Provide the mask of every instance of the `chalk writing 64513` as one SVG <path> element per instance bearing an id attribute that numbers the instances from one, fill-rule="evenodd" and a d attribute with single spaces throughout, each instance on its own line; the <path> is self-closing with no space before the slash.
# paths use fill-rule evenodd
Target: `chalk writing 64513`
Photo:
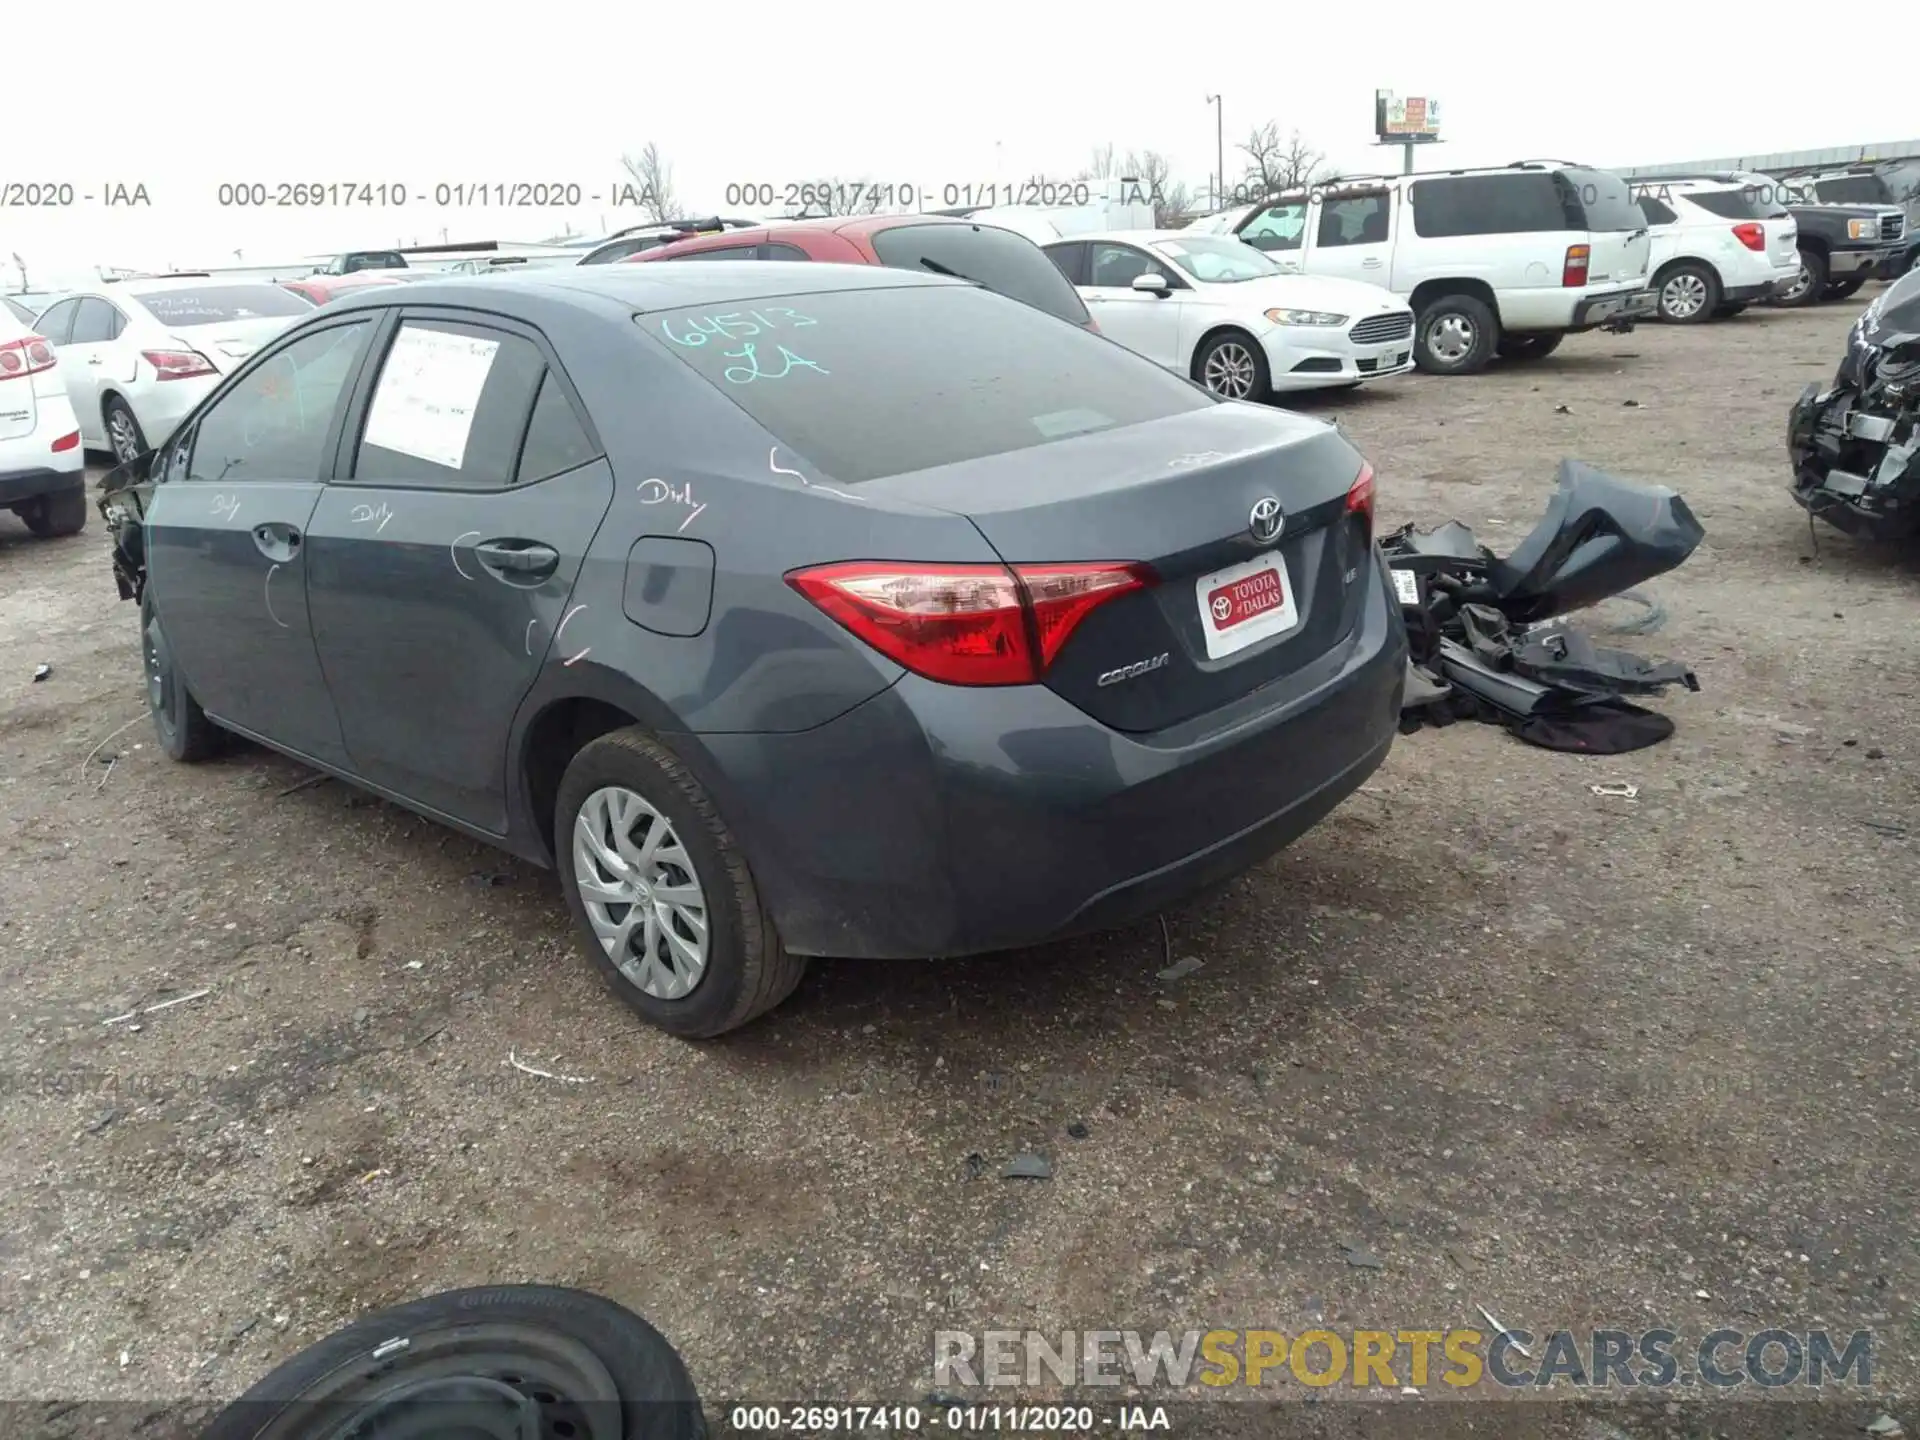
<path id="1" fill-rule="evenodd" d="M 817 324 L 816 320 L 788 307 L 772 306 L 745 312 L 730 312 L 692 317 L 676 334 L 672 320 L 661 321 L 661 334 L 674 343 L 690 349 L 704 346 L 710 337 L 730 341 L 747 339 L 777 330 L 809 327 Z"/>

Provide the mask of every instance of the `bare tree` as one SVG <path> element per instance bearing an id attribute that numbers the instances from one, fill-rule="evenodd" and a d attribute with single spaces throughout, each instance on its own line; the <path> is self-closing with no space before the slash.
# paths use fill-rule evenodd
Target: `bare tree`
<path id="1" fill-rule="evenodd" d="M 674 193 L 671 166 L 664 160 L 656 143 L 649 140 L 638 157 L 623 154 L 621 162 L 637 193 L 634 200 L 655 223 L 663 223 L 684 218 L 685 214 Z"/>
<path id="2" fill-rule="evenodd" d="M 1326 155 L 1308 146 L 1296 129 L 1285 142 L 1280 138 L 1276 122 L 1270 122 L 1251 131 L 1248 141 L 1237 147 L 1249 157 L 1241 184 L 1249 201 L 1285 191 L 1302 188 L 1337 177 L 1325 172 Z"/>
<path id="3" fill-rule="evenodd" d="M 1156 228 L 1168 228 L 1175 217 L 1183 216 L 1191 207 L 1194 198 L 1186 182 L 1172 180 L 1170 161 L 1162 153 L 1152 150 L 1128 151 L 1119 173 L 1123 183 L 1122 202 L 1142 200 L 1153 205 Z"/>

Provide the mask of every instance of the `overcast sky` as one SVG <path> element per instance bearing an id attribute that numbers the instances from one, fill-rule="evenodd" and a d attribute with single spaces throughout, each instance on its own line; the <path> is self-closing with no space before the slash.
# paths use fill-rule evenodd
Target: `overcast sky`
<path id="1" fill-rule="evenodd" d="M 1670 7 L 1352 3 L 1096 8 L 1007 3 L 779 5 L 569 5 L 393 0 L 382 6 L 266 5 L 243 0 L 91 0 L 83 7 L 9 0 L 0 51 L 9 78 L 0 182 L 70 182 L 72 209 L 0 208 L 0 265 L 15 251 L 42 277 L 94 263 L 185 267 L 275 263 L 312 252 L 448 238 L 536 239 L 568 229 L 591 234 L 643 218 L 610 204 L 622 154 L 656 141 L 670 163 L 680 200 L 700 212 L 723 211 L 729 182 L 787 183 L 822 176 L 862 177 L 928 189 L 1073 175 L 1101 142 L 1167 153 L 1179 178 L 1203 194 L 1215 164 L 1214 92 L 1223 94 L 1228 178 L 1239 178 L 1238 141 L 1269 119 L 1301 134 L 1345 171 L 1398 166 L 1399 152 L 1371 146 L 1373 90 L 1438 97 L 1446 142 L 1427 153 L 1448 167 L 1554 156 L 1616 166 L 1885 140 L 1920 132 L 1911 89 L 1857 64 L 1786 55 L 1765 8 L 1708 0 Z M 221 183 L 302 181 L 404 185 L 408 207 L 245 210 L 218 205 Z M 435 185 L 561 182 L 604 197 L 577 210 L 438 209 Z M 1880 54 L 1912 53 L 1920 11 L 1891 2 L 1872 9 L 1870 46 Z M 113 184 L 146 187 L 149 207 L 105 207 L 99 197 Z"/>

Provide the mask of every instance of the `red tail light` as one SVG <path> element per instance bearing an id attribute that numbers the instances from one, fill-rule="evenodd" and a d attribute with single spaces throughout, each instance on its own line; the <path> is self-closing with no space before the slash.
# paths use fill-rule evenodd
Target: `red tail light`
<path id="1" fill-rule="evenodd" d="M 1766 249 L 1766 239 L 1763 226 L 1753 221 L 1732 226 L 1734 236 L 1745 246 L 1752 251 L 1761 252 Z"/>
<path id="2" fill-rule="evenodd" d="M 1095 320 L 1090 317 L 1086 322 L 1086 327 L 1092 332 L 1097 334 L 1103 333 Z"/>
<path id="3" fill-rule="evenodd" d="M 1373 469 L 1369 463 L 1363 461 L 1359 474 L 1348 491 L 1345 504 L 1347 512 L 1359 516 L 1370 540 L 1373 527 L 1375 490 Z"/>
<path id="4" fill-rule="evenodd" d="M 80 433 L 76 430 L 65 435 L 54 441 L 50 447 L 53 453 L 59 453 L 71 450 L 78 446 L 80 439 Z"/>
<path id="5" fill-rule="evenodd" d="M 1078 625 L 1098 606 L 1153 582 L 1148 568 L 1130 562 L 1023 565 L 848 562 L 803 569 L 787 576 L 788 584 L 864 642 L 912 672 L 945 683 L 975 687 L 1037 683 Z"/>
<path id="6" fill-rule="evenodd" d="M 141 352 L 143 358 L 156 369 L 158 379 L 162 381 L 218 374 L 217 368 L 203 356 L 193 351 L 150 350 Z"/>
<path id="7" fill-rule="evenodd" d="M 30 334 L 11 341 L 0 343 L 0 380 L 23 377 L 53 369 L 57 361 L 51 343 L 37 334 Z"/>
<path id="8" fill-rule="evenodd" d="M 1562 283 L 1563 287 L 1583 287 L 1587 282 L 1590 257 L 1590 246 L 1582 244 L 1567 247 L 1564 261 Z"/>

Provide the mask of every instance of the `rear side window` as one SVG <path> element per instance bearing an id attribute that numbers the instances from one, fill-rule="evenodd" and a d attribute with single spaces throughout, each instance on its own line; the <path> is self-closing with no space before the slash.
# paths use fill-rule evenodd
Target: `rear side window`
<path id="1" fill-rule="evenodd" d="M 694 250 L 667 258 L 673 261 L 689 261 L 752 260 L 757 258 L 758 245 L 745 245 Z"/>
<path id="2" fill-rule="evenodd" d="M 582 426 L 561 382 L 549 369 L 542 380 L 520 456 L 515 484 L 528 484 L 568 471 L 597 458 L 599 452 Z"/>
<path id="3" fill-rule="evenodd" d="M 719 313 L 709 306 L 638 315 L 635 323 L 740 407 L 774 438 L 840 482 L 855 483 L 1023 449 L 1073 435 L 1109 431 L 1204 408 L 1217 402 L 1189 382 L 1120 346 L 995 293 L 960 285 L 816 293 Z"/>
<path id="4" fill-rule="evenodd" d="M 988 226 L 958 224 L 902 225 L 875 233 L 871 243 L 881 262 L 889 267 L 958 276 L 1077 325 L 1085 325 L 1091 316 L 1073 288 L 1033 242 L 1011 232 Z"/>
<path id="5" fill-rule="evenodd" d="M 1596 232 L 1635 231 L 1644 228 L 1646 221 L 1625 180 L 1613 173 L 1587 169 L 1570 168 L 1556 173 L 1556 179 L 1570 202 L 1569 209 L 1576 214 L 1583 214 L 1585 220 L 1574 227 Z"/>
<path id="6" fill-rule="evenodd" d="M 1448 177 L 1416 181 L 1408 188 L 1415 233 L 1423 238 L 1439 238 L 1487 234 L 1566 231 L 1587 228 L 1569 216 L 1554 177 L 1547 172 L 1530 172 Z M 1632 206 L 1635 229 L 1645 223 L 1637 208 Z"/>
<path id="7" fill-rule="evenodd" d="M 1766 203 L 1751 190 L 1742 189 L 1690 191 L 1686 193 L 1684 198 L 1715 216 L 1733 220 L 1764 220 L 1775 212 L 1774 207 Z"/>
<path id="8" fill-rule="evenodd" d="M 1678 217 L 1675 211 L 1651 195 L 1642 195 L 1638 201 L 1639 208 L 1649 224 L 1657 225 L 1675 223 Z"/>
<path id="9" fill-rule="evenodd" d="M 1385 243 L 1389 237 L 1389 194 L 1381 192 L 1342 198 L 1328 198 L 1323 201 L 1316 242 L 1321 247 Z"/>
<path id="10" fill-rule="evenodd" d="M 1086 261 L 1088 246 L 1087 242 L 1071 242 L 1045 247 L 1045 252 L 1069 283 L 1077 285 L 1085 283 Z"/>
<path id="11" fill-rule="evenodd" d="M 512 482 L 546 364 L 538 348 L 524 337 L 480 326 L 440 321 L 409 321 L 401 326 L 381 365 L 364 424 L 352 475 L 356 483 L 460 489 L 496 489 Z"/>
<path id="12" fill-rule="evenodd" d="M 771 242 L 760 247 L 762 252 L 761 258 L 771 261 L 788 261 L 811 262 L 811 256 L 804 250 L 797 246 L 778 242 Z"/>

